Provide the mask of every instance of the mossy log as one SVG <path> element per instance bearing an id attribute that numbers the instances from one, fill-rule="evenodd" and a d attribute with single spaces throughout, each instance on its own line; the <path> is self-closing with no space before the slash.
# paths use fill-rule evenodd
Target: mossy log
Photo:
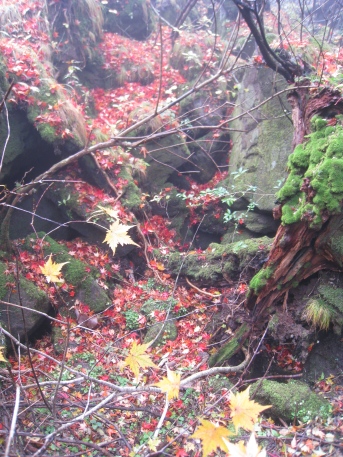
<path id="1" fill-rule="evenodd" d="M 210 367 L 216 366 L 222 364 L 226 360 L 228 360 L 239 351 L 242 347 L 247 338 L 251 331 L 251 326 L 245 321 L 239 328 L 236 332 L 233 338 L 229 339 L 231 340 L 223 346 L 214 354 L 210 357 L 209 362 Z"/>

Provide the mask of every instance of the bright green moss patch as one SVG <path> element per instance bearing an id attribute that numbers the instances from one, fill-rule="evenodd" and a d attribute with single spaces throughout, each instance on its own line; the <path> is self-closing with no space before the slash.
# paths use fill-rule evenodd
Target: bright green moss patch
<path id="1" fill-rule="evenodd" d="M 323 216 L 338 214 L 341 212 L 343 199 L 343 128 L 340 122 L 335 126 L 327 126 L 327 121 L 316 116 L 310 121 L 314 132 L 307 136 L 308 140 L 305 144 L 298 145 L 288 159 L 289 176 L 285 184 L 277 194 L 278 199 L 283 203 L 281 220 L 284 225 L 292 224 L 304 220 L 308 221 L 311 228 L 320 227 L 323 221 Z"/>
<path id="2" fill-rule="evenodd" d="M 303 144 L 299 144 L 289 158 L 288 163 L 288 167 L 290 168 L 294 167 L 295 168 L 305 168 L 307 169 L 309 165 L 310 154 L 309 150 L 305 149 Z"/>
<path id="3" fill-rule="evenodd" d="M 287 181 L 277 194 L 278 198 L 282 201 L 286 200 L 288 198 L 294 197 L 295 195 L 300 193 L 300 189 L 302 182 L 302 176 L 296 174 L 291 172 L 288 177 Z"/>
<path id="4" fill-rule="evenodd" d="M 251 280 L 249 286 L 251 291 L 252 289 L 256 295 L 267 283 L 268 279 L 272 276 L 274 270 L 275 269 L 270 266 L 266 268 L 259 271 Z"/>
<path id="5" fill-rule="evenodd" d="M 316 115 L 315 117 L 314 115 L 311 121 L 311 127 L 313 131 L 319 131 L 323 129 L 327 126 L 327 121 L 319 116 Z"/>

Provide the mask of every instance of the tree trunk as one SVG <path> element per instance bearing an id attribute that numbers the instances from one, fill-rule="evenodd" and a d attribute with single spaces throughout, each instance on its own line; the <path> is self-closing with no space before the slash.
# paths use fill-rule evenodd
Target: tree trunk
<path id="1" fill-rule="evenodd" d="M 309 222 L 305 220 L 294 224 L 279 226 L 268 260 L 261 271 L 262 282 L 257 291 L 251 288 L 246 301 L 247 308 L 251 311 L 253 322 L 265 323 L 270 306 L 282 298 L 292 287 L 296 287 L 301 281 L 321 270 L 325 269 L 341 271 L 343 267 L 343 213 L 332 216 L 327 215 L 327 220 L 317 229 L 310 228 Z M 293 112 L 294 133 L 293 146 L 303 142 L 306 135 L 310 133 L 310 120 L 316 114 L 329 118 L 343 113 L 343 105 L 341 95 L 338 91 L 325 88 L 311 98 L 303 82 L 301 87 L 296 87 L 288 96 Z M 274 217 L 279 218 L 281 214 L 281 206 L 274 208 Z"/>

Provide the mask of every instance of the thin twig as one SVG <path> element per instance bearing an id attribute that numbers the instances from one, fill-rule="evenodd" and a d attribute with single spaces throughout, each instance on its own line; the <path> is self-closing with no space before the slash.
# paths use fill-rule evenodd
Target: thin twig
<path id="1" fill-rule="evenodd" d="M 4 455 L 4 457 L 8 457 L 9 455 L 12 442 L 14 436 L 15 430 L 18 414 L 20 398 L 20 387 L 17 383 L 16 386 L 16 392 L 15 403 L 12 418 L 11 425 L 9 433 L 7 440 L 6 447 Z"/>

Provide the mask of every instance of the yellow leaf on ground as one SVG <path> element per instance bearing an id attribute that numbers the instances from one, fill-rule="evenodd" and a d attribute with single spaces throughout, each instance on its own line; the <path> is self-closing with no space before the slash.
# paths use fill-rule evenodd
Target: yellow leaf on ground
<path id="1" fill-rule="evenodd" d="M 135 225 L 127 226 L 122 224 L 117 220 L 111 224 L 109 229 L 106 234 L 106 236 L 103 242 L 106 242 L 111 248 L 114 254 L 118 245 L 132 244 L 138 246 L 137 242 L 136 244 L 126 232 Z"/>
<path id="2" fill-rule="evenodd" d="M 132 346 L 128 355 L 125 360 L 125 365 L 130 367 L 136 378 L 138 378 L 140 368 L 144 368 L 149 367 L 157 368 L 159 367 L 153 363 L 146 351 L 151 344 L 151 342 L 149 343 L 140 345 L 135 342 L 133 342 Z"/>
<path id="3" fill-rule="evenodd" d="M 224 437 L 227 437 L 231 434 L 229 430 L 222 426 L 216 425 L 209 421 L 208 420 L 200 419 L 201 424 L 196 430 L 189 438 L 197 438 L 202 440 L 203 452 L 203 456 L 206 456 L 217 449 L 217 446 L 224 451 L 227 451 L 227 448 L 223 440 Z"/>
<path id="4" fill-rule="evenodd" d="M 235 427 L 236 431 L 241 427 L 247 430 L 253 431 L 254 427 L 254 424 L 257 420 L 259 414 L 266 409 L 270 408 L 272 405 L 263 406 L 257 403 L 249 398 L 249 394 L 250 386 L 244 391 L 240 392 L 236 394 L 231 394 L 230 400 L 231 412 L 232 421 Z"/>
<path id="5" fill-rule="evenodd" d="M 97 207 L 109 216 L 115 219 L 119 218 L 118 217 L 118 211 L 110 208 L 106 208 L 100 205 Z"/>
<path id="6" fill-rule="evenodd" d="M 236 444 L 230 443 L 227 439 L 223 438 L 229 452 L 230 457 L 266 457 L 266 450 L 258 446 L 254 433 L 252 433 L 246 447 L 242 441 Z"/>
<path id="7" fill-rule="evenodd" d="M 157 447 L 160 445 L 161 441 L 160 439 L 156 438 L 154 438 L 156 439 L 150 438 L 147 443 L 148 447 L 151 451 L 155 452 L 157 451 Z"/>
<path id="8" fill-rule="evenodd" d="M 0 346 L 0 362 L 8 362 L 7 358 L 6 360 L 4 353 L 5 355 L 5 348 L 4 346 Z"/>
<path id="9" fill-rule="evenodd" d="M 46 263 L 45 262 L 44 266 L 40 266 L 41 271 L 45 276 L 48 283 L 53 282 L 62 282 L 64 281 L 60 278 L 61 272 L 62 267 L 69 262 L 59 263 L 54 263 L 52 260 L 52 256 L 50 253 L 50 256 Z"/>
<path id="10" fill-rule="evenodd" d="M 181 375 L 177 373 L 172 371 L 168 368 L 167 369 L 167 377 L 164 377 L 162 380 L 155 384 L 155 386 L 159 386 L 162 391 L 163 392 L 167 393 L 167 397 L 169 401 L 170 400 L 174 398 L 178 398 L 180 385 L 180 381 Z"/>

